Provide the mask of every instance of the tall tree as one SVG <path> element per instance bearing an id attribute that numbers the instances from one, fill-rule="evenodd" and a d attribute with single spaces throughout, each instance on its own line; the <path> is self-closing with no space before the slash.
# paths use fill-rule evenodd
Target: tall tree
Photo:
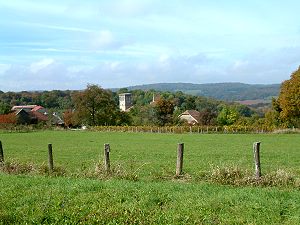
<path id="1" fill-rule="evenodd" d="M 278 98 L 278 102 L 279 108 L 276 110 L 280 111 L 280 115 L 281 119 L 289 124 L 289 125 L 298 126 L 300 125 L 300 67 L 296 71 L 292 73 L 290 79 L 285 81 L 282 83 L 280 93 Z"/>
<path id="2" fill-rule="evenodd" d="M 110 91 L 102 89 L 102 88 L 96 85 L 88 85 L 86 89 L 82 92 L 76 93 L 74 96 L 75 114 L 78 121 L 77 122 L 85 123 L 86 124 L 95 126 L 96 125 L 115 125 L 115 118 L 117 110 L 117 106 L 114 100 Z"/>
<path id="3" fill-rule="evenodd" d="M 160 98 L 158 101 L 157 99 L 154 109 L 157 121 L 157 124 L 163 126 L 167 124 L 171 124 L 173 121 L 172 122 L 173 117 L 172 117 L 174 110 L 174 105 L 173 101 Z"/>

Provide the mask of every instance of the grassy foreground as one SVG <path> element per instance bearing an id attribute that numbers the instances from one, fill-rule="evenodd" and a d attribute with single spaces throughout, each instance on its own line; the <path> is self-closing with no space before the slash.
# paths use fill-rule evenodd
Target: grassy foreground
<path id="1" fill-rule="evenodd" d="M 67 171 L 74 172 L 87 167 L 92 167 L 98 162 L 103 160 L 103 143 L 110 143 L 111 147 L 111 165 L 119 164 L 123 167 L 131 170 L 137 174 L 140 178 L 147 178 L 153 174 L 165 172 L 174 174 L 177 154 L 177 143 L 181 142 L 185 142 L 184 165 L 184 172 L 193 176 L 210 169 L 211 165 L 223 166 L 226 165 L 237 165 L 244 169 L 253 170 L 253 159 L 252 144 L 256 141 L 261 141 L 261 160 L 263 172 L 267 172 L 279 169 L 278 168 L 287 170 L 300 175 L 300 134 L 169 134 L 94 132 L 70 131 L 46 131 L 42 132 L 18 133 L 0 133 L 0 139 L 3 144 L 5 158 L 30 163 L 38 164 L 47 163 L 47 143 L 53 143 L 54 164 L 58 166 L 63 166 Z"/>
<path id="2" fill-rule="evenodd" d="M 202 173 L 209 170 L 212 165 L 222 166 L 231 165 L 237 165 L 243 169 L 253 171 L 252 143 L 256 141 L 262 141 L 261 157 L 263 173 L 267 173 L 279 169 L 283 169 L 299 176 L 300 172 L 300 134 L 169 134 L 117 133 L 69 131 L 44 131 L 27 133 L 0 133 L 0 139 L 3 144 L 5 160 L 47 165 L 47 144 L 52 142 L 53 148 L 55 165 L 62 167 L 68 172 L 64 177 L 41 176 L 35 174 L 13 175 L 0 172 L 0 224 L 300 224 L 300 197 L 299 188 L 288 186 L 267 187 L 233 186 L 216 184 L 200 181 L 196 179 Z M 102 161 L 103 143 L 111 143 L 111 161 L 113 166 L 119 165 L 130 174 L 135 174 L 138 178 L 138 182 L 131 179 L 110 178 L 101 180 L 86 178 L 84 171 L 95 170 L 95 164 Z M 173 179 L 175 168 L 177 143 L 185 142 L 184 167 L 185 176 L 191 179 Z M 158 178 L 165 176 L 169 178 L 162 180 Z"/>
<path id="3" fill-rule="evenodd" d="M 0 174 L 0 195 L 0 224 L 300 224 L 300 195 L 298 190 L 280 189 L 274 188 L 234 187 L 202 183 L 197 184 L 172 182 L 138 182 L 119 180 L 98 181 L 96 180 L 68 178 L 31 177 Z"/>

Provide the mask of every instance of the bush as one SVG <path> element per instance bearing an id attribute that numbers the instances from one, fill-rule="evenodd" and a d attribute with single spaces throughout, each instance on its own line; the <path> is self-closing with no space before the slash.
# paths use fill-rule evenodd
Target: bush
<path id="1" fill-rule="evenodd" d="M 300 187 L 300 178 L 298 178 L 294 175 L 282 169 L 278 169 L 277 171 L 271 172 L 264 175 L 259 179 L 256 179 L 253 174 L 247 170 L 242 169 L 237 166 L 226 166 L 222 167 L 216 166 L 212 166 L 211 171 L 202 173 L 199 177 L 200 180 L 204 180 L 212 182 L 226 185 L 245 186 L 262 186 L 264 187 L 269 186 Z"/>

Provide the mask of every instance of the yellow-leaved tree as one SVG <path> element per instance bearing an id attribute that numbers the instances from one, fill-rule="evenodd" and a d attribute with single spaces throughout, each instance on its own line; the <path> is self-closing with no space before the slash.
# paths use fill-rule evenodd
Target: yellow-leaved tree
<path id="1" fill-rule="evenodd" d="M 285 81 L 282 83 L 280 93 L 278 98 L 277 103 L 279 107 L 280 115 L 281 120 L 287 124 L 289 126 L 294 126 L 299 127 L 300 125 L 300 67 L 296 71 L 292 73 L 290 79 Z"/>

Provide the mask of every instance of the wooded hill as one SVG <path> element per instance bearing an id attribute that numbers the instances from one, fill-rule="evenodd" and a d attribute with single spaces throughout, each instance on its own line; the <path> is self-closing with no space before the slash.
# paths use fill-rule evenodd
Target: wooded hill
<path id="1" fill-rule="evenodd" d="M 178 91 L 182 91 L 184 93 L 193 95 L 210 97 L 221 100 L 231 101 L 254 100 L 260 99 L 263 100 L 271 100 L 271 98 L 279 95 L 280 84 L 271 84 L 267 85 L 259 84 L 230 83 L 212 83 L 204 84 L 182 83 L 157 83 L 155 84 L 151 84 L 132 86 L 126 88 L 129 90 L 139 90 L 137 89 L 145 90 L 168 91 L 174 92 Z"/>

